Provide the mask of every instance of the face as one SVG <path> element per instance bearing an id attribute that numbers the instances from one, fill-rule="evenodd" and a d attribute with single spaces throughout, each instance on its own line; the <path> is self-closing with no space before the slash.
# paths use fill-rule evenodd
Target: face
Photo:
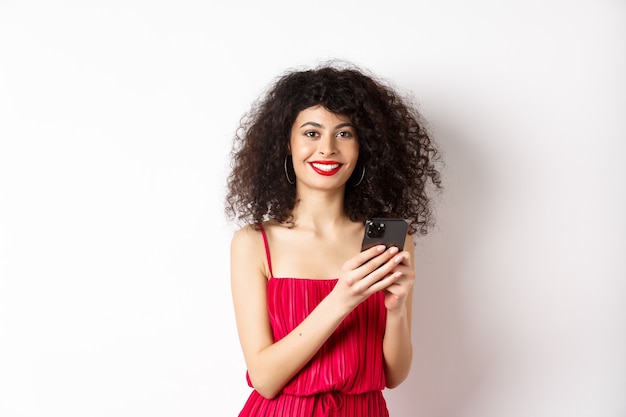
<path id="1" fill-rule="evenodd" d="M 315 106 L 303 110 L 299 113 L 291 129 L 290 148 L 298 187 L 308 187 L 320 189 L 334 189 L 344 187 L 355 168 L 359 153 L 359 144 L 355 128 L 347 117 L 330 112 L 322 106 Z"/>

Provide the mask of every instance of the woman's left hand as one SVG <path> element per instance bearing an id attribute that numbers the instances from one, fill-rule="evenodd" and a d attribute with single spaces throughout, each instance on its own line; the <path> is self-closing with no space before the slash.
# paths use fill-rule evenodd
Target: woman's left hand
<path id="1" fill-rule="evenodd" d="M 410 260 L 410 253 L 407 251 L 403 251 L 394 256 L 394 260 L 401 255 L 403 258 L 401 262 L 397 264 L 392 273 L 395 278 L 389 286 L 385 288 L 385 306 L 389 313 L 398 312 L 403 308 L 408 295 L 411 293 L 413 286 L 416 274 Z M 389 262 L 393 262 L 392 258 Z"/>

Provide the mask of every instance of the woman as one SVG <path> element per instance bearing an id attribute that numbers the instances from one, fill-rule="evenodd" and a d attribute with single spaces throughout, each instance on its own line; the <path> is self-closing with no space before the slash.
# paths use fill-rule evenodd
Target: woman
<path id="1" fill-rule="evenodd" d="M 381 390 L 398 386 L 408 375 L 412 359 L 411 328 L 411 300 L 415 272 L 413 266 L 414 234 L 428 232 L 432 222 L 428 185 L 441 186 L 436 164 L 438 153 L 414 107 L 386 83 L 352 65 L 327 64 L 311 69 L 289 71 L 278 78 L 241 121 L 232 150 L 233 169 L 228 179 L 226 214 L 245 225 L 235 233 L 231 243 L 231 285 L 238 332 L 247 367 L 247 383 L 254 388 L 239 417 L 260 416 L 389 416 Z M 409 227 L 403 250 L 380 245 L 361 251 L 365 220 L 374 217 L 404 218 Z"/>

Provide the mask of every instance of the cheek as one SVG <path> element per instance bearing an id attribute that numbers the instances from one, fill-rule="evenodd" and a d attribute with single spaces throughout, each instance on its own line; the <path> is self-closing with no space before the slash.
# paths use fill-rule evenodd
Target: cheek
<path id="1" fill-rule="evenodd" d="M 297 159 L 298 158 L 307 158 L 315 151 L 315 147 L 313 145 L 295 141 L 292 141 L 290 145 L 291 149 L 292 156 Z"/>
<path id="2" fill-rule="evenodd" d="M 350 144 L 346 144 L 348 145 L 343 149 L 343 153 L 355 162 L 358 159 L 359 155 L 359 147 L 358 143 L 354 143 Z"/>

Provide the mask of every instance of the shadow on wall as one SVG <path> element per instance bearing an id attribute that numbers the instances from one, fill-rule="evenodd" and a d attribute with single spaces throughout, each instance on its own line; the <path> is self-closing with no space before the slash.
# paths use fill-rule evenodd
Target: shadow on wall
<path id="1" fill-rule="evenodd" d="M 470 260 L 472 248 L 479 245 L 489 221 L 489 208 L 494 194 L 490 182 L 493 174 L 488 171 L 491 165 L 488 154 L 481 155 L 479 149 L 469 149 L 468 143 L 480 142 L 463 136 L 453 126 L 437 127 L 433 134 L 442 149 L 445 166 L 442 171 L 445 188 L 436 203 L 436 228 L 428 236 L 416 239 L 415 260 L 418 275 L 414 286 L 412 334 L 414 353 L 412 370 L 406 381 L 399 388 L 385 391 L 390 414 L 395 417 L 448 417 L 461 415 L 490 370 L 489 358 L 472 346 L 468 324 L 465 320 L 465 304 L 463 288 L 467 285 L 465 267 Z"/>

